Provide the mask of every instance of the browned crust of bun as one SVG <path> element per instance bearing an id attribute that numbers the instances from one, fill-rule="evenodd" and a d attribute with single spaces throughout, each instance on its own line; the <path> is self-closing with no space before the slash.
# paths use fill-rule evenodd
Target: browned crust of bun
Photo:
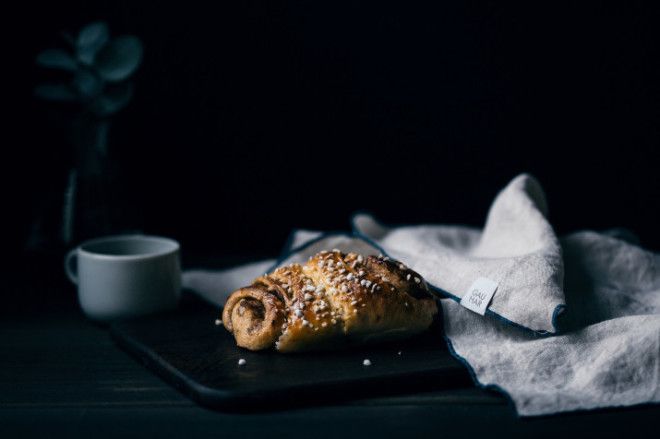
<path id="1" fill-rule="evenodd" d="M 290 264 L 256 279 L 251 286 L 239 289 L 230 296 L 225 305 L 222 318 L 223 324 L 234 336 L 238 345 L 251 350 L 260 350 L 275 347 L 280 353 L 329 348 L 345 345 L 404 338 L 422 332 L 430 326 L 437 311 L 437 306 L 421 276 L 401 263 L 382 256 L 363 256 L 353 253 L 344 254 L 336 250 L 331 252 L 323 251 L 310 258 L 305 264 Z"/>

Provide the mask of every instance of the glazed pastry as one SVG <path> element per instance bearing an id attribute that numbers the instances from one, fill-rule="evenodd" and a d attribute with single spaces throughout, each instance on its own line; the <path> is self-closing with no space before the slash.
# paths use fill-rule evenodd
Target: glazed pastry
<path id="1" fill-rule="evenodd" d="M 345 254 L 336 250 L 319 252 L 304 264 L 290 264 L 258 278 L 249 286 L 235 291 L 228 299 L 223 310 L 222 321 L 226 329 L 234 335 L 237 345 L 255 351 L 275 347 L 280 353 L 331 348 L 374 341 L 401 339 L 422 332 L 430 326 L 437 311 L 437 306 L 421 276 L 401 263 L 382 256 L 364 256 L 353 253 Z"/>

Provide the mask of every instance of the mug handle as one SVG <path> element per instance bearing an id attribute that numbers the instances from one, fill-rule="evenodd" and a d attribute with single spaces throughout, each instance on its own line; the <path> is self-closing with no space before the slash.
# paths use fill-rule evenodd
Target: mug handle
<path id="1" fill-rule="evenodd" d="M 77 285 L 78 283 L 77 266 L 76 262 L 76 266 L 75 270 L 72 265 L 72 263 L 75 257 L 77 262 L 77 248 L 73 248 L 75 249 L 70 250 L 65 257 L 64 262 L 64 266 L 65 272 L 67 276 L 71 282 Z"/>

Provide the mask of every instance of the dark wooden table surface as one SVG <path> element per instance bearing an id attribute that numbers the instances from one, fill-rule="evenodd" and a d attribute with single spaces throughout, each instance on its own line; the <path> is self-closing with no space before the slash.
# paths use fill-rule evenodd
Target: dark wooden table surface
<path id="1" fill-rule="evenodd" d="M 488 435 L 522 437 L 582 435 L 593 436 L 658 437 L 660 429 L 660 406 L 605 410 L 529 419 L 519 419 L 510 405 L 501 396 L 470 387 L 357 400 L 345 403 L 248 414 L 234 414 L 215 412 L 199 407 L 163 382 L 115 346 L 106 328 L 90 323 L 76 307 L 74 289 L 64 283 L 59 273 L 52 273 L 26 268 L 18 273 L 19 282 L 9 282 L 2 293 L 11 298 L 0 312 L 0 438 L 26 437 L 92 437 L 124 435 L 148 437 L 249 437 L 253 436 L 322 437 L 433 436 L 442 437 Z"/>

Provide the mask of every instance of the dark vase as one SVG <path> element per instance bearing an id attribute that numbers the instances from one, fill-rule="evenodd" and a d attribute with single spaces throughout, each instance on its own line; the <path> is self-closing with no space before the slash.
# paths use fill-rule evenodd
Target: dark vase
<path id="1" fill-rule="evenodd" d="M 73 133 L 76 150 L 76 166 L 70 173 L 64 202 L 62 238 L 66 246 L 89 238 L 121 232 L 126 230 L 125 218 L 123 212 L 126 207 L 122 193 L 122 184 L 119 164 L 108 151 L 108 143 L 110 120 L 89 115 L 83 115 L 74 122 Z"/>

